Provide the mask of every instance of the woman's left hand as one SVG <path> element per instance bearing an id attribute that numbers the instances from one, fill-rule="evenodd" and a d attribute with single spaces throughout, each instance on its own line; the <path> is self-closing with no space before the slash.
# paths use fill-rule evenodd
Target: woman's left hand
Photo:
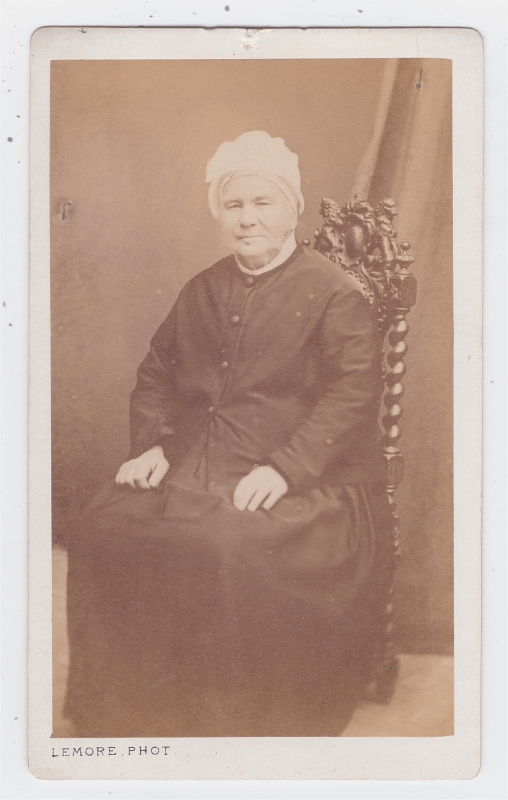
<path id="1" fill-rule="evenodd" d="M 265 510 L 270 510 L 280 498 L 288 492 L 288 485 L 285 479 L 273 468 L 269 465 L 257 467 L 240 480 L 234 492 L 233 503 L 238 510 L 256 511 L 261 504 Z"/>

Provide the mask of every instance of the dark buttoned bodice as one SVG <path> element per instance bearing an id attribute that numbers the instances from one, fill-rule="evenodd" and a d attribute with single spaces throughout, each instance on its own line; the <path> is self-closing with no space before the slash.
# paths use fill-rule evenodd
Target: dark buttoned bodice
<path id="1" fill-rule="evenodd" d="M 297 489 L 326 480 L 353 483 L 369 482 L 384 478 L 377 431 L 377 417 L 381 393 L 380 346 L 368 304 L 351 278 L 321 255 L 298 246 L 291 258 L 271 271 L 252 277 L 241 272 L 233 257 L 227 257 L 186 284 L 170 313 L 153 338 L 150 351 L 138 371 L 138 382 L 131 399 L 132 458 L 162 440 L 173 469 L 206 431 L 205 449 L 209 477 L 236 480 L 258 463 L 273 463 Z"/>

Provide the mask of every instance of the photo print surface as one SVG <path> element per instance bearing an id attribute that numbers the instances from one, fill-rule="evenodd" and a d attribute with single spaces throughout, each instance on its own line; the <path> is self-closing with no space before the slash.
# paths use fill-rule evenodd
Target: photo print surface
<path id="1" fill-rule="evenodd" d="M 453 734 L 452 193 L 451 60 L 404 58 L 245 60 L 56 60 L 51 64 L 51 251 L 53 558 L 53 737 L 309 737 L 449 736 Z"/>

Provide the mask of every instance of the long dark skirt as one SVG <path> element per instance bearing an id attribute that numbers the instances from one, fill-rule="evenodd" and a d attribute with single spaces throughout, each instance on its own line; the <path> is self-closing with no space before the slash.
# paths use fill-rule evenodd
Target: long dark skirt
<path id="1" fill-rule="evenodd" d="M 287 495 L 270 511 L 238 512 L 222 494 L 192 490 L 168 482 L 162 491 L 136 492 L 106 489 L 69 540 L 68 619 L 71 660 L 65 714 L 75 722 L 79 736 L 108 737 L 275 736 L 338 736 L 344 730 L 370 677 L 378 635 L 380 596 L 390 571 L 389 518 L 385 487 L 350 486 L 315 488 L 302 495 Z"/>

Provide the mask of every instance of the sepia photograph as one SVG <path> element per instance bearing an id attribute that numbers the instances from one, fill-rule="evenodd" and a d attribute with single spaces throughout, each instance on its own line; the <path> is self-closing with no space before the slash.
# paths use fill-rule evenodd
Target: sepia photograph
<path id="1" fill-rule="evenodd" d="M 449 60 L 395 59 L 248 61 L 53 62 L 51 74 L 51 231 L 54 579 L 61 605 L 54 619 L 55 734 L 94 737 L 449 735 L 453 733 L 452 315 L 451 64 Z"/>
<path id="2" fill-rule="evenodd" d="M 227 57 L 126 57 L 53 57 L 49 63 L 49 273 L 51 344 L 51 588 L 51 768 L 72 754 L 74 764 L 114 743 L 128 758 L 148 738 L 159 755 L 162 741 L 329 740 L 375 740 L 453 740 L 456 729 L 455 615 L 454 426 L 457 422 L 454 389 L 454 204 L 453 57 L 405 57 L 252 56 L 264 32 L 243 31 Z"/>

